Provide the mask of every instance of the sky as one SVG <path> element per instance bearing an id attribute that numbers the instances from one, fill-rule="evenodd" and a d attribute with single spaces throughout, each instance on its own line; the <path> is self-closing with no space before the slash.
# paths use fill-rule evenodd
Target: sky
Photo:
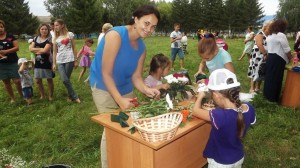
<path id="1" fill-rule="evenodd" d="M 29 2 L 30 12 L 37 16 L 47 16 L 51 15 L 46 11 L 46 9 L 44 5 L 44 0 L 25 0 L 25 2 Z M 278 0 L 259 0 L 260 4 L 261 2 L 265 12 L 264 14 L 267 15 L 275 15 L 276 12 L 278 8 L 278 4 L 279 4 Z M 169 2 L 173 0 L 164 0 Z M 155 0 L 157 1 L 159 0 Z"/>

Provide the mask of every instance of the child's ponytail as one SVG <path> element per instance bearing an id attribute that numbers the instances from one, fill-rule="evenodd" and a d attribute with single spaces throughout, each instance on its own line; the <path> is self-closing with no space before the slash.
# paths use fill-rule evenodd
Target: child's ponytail
<path id="1" fill-rule="evenodd" d="M 220 93 L 227 97 L 228 99 L 236 105 L 238 113 L 237 118 L 237 136 L 241 139 L 243 138 L 244 134 L 245 124 L 244 120 L 243 111 L 241 107 L 241 102 L 239 96 L 240 90 L 240 86 L 236 87 L 225 90 L 220 91 Z"/>

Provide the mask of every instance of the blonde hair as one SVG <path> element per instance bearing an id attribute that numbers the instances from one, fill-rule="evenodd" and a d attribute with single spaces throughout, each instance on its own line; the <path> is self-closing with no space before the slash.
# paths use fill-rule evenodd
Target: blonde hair
<path id="1" fill-rule="evenodd" d="M 53 41 L 55 41 L 57 37 L 61 36 L 59 35 L 66 36 L 68 35 L 68 31 L 67 26 L 66 26 L 64 21 L 61 19 L 56 19 L 54 23 L 56 22 L 61 25 L 63 26 L 60 32 L 55 31 L 55 38 L 54 36 Z"/>
<path id="2" fill-rule="evenodd" d="M 104 33 L 109 30 L 109 29 L 113 27 L 113 25 L 109 23 L 105 23 L 102 27 L 102 32 L 104 32 Z"/>

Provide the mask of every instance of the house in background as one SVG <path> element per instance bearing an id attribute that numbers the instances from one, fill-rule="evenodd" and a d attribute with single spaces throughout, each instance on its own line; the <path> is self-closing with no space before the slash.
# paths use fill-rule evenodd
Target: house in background
<path id="1" fill-rule="evenodd" d="M 37 16 L 37 17 L 40 22 L 41 23 L 50 24 L 51 22 L 51 16 Z"/>

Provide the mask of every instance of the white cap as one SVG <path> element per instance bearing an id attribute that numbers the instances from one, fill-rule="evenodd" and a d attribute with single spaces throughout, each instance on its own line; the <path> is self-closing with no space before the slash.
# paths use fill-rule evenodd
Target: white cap
<path id="1" fill-rule="evenodd" d="M 29 44 L 33 42 L 33 39 L 28 39 L 28 42 Z"/>
<path id="2" fill-rule="evenodd" d="M 240 86 L 240 84 L 237 80 L 236 75 L 227 69 L 218 69 L 214 71 L 213 71 L 209 77 L 208 87 L 207 85 L 207 87 L 211 90 L 224 90 L 239 86 Z M 232 79 L 233 82 L 231 83 L 227 83 L 229 79 Z"/>
<path id="3" fill-rule="evenodd" d="M 18 63 L 18 65 L 24 63 L 24 62 L 28 62 L 26 58 L 19 58 Z"/>

